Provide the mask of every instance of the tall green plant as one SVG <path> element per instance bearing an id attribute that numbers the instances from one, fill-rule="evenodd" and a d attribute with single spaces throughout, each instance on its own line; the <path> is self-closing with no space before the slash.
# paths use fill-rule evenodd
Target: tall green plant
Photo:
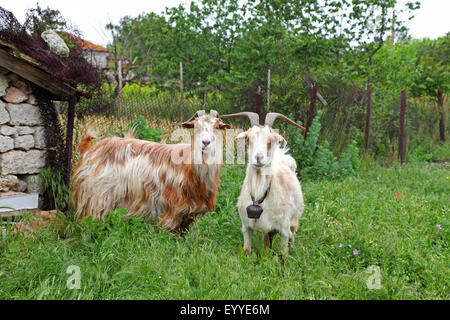
<path id="1" fill-rule="evenodd" d="M 356 141 L 351 142 L 338 160 L 331 150 L 329 144 L 326 140 L 320 144 L 318 143 L 321 129 L 320 117 L 322 116 L 322 111 L 319 110 L 312 123 L 306 139 L 294 128 L 288 128 L 287 135 L 292 155 L 297 163 L 299 173 L 302 178 L 310 180 L 324 178 L 328 179 L 337 178 L 344 178 L 355 173 L 360 164 L 359 159 L 359 150 L 356 145 Z"/>
<path id="2" fill-rule="evenodd" d="M 128 124 L 128 130 L 126 131 L 132 130 L 136 138 L 143 140 L 159 142 L 161 141 L 161 137 L 163 134 L 162 130 L 155 129 L 147 126 L 147 122 L 145 117 L 143 115 L 139 115 L 133 122 Z M 119 127 L 117 132 L 114 132 L 114 134 L 123 137 L 125 134 L 123 127 Z"/>
<path id="3" fill-rule="evenodd" d="M 44 198 L 44 206 L 48 209 L 54 209 L 62 211 L 66 211 L 70 207 L 71 193 L 65 182 L 63 175 L 59 170 L 55 170 L 55 168 L 48 167 L 41 170 L 39 174 L 42 191 L 41 192 Z"/>

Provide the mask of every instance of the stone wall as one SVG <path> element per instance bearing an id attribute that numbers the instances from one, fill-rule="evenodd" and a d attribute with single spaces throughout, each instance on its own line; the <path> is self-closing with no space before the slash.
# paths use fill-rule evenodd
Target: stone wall
<path id="1" fill-rule="evenodd" d="M 45 129 L 39 106 L 37 104 L 37 100 L 33 93 L 33 87 L 29 82 L 12 73 L 4 69 L 0 69 L 0 193 L 13 191 L 18 192 L 39 192 L 39 179 L 38 174 L 41 169 L 46 166 L 46 156 Z"/>

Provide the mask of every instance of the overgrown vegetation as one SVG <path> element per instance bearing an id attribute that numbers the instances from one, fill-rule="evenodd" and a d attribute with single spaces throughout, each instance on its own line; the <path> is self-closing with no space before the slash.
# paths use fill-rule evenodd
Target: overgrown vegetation
<path id="1" fill-rule="evenodd" d="M 319 83 L 319 91 L 328 103 L 326 107 L 317 102 L 317 112 L 306 138 L 295 128 L 279 124 L 298 166 L 306 207 L 295 242 L 283 266 L 277 256 L 278 236 L 273 250 L 265 251 L 256 235 L 253 254 L 245 255 L 242 250 L 242 238 L 236 204 L 245 173 L 243 165 L 223 166 L 216 210 L 197 221 L 185 236 L 178 237 L 142 219 L 124 219 L 125 209 L 113 210 L 104 221 L 89 219 L 74 222 L 69 193 L 58 170 L 46 169 L 41 172 L 44 194 L 52 200 L 51 207 L 65 212 L 64 226 L 50 226 L 27 237 L 8 228 L 4 238 L 0 238 L 0 299 L 381 299 L 449 299 L 448 237 L 449 170 L 450 146 L 439 139 L 437 124 L 445 118 L 446 105 L 438 105 L 436 99 L 439 89 L 447 96 L 449 88 L 448 34 L 436 40 L 412 40 L 399 19 L 392 21 L 398 1 L 317 1 L 251 0 L 242 5 L 238 0 L 200 1 L 192 2 L 189 12 L 185 6 L 167 9 L 165 14 L 144 14 L 135 18 L 125 16 L 118 25 L 109 26 L 115 38 L 112 54 L 129 57 L 130 62 L 123 68 L 138 75 L 123 87 L 123 101 L 119 101 L 114 85 L 103 84 L 100 91 L 89 99 L 83 97 L 77 107 L 75 141 L 79 140 L 87 124 L 93 124 L 105 135 L 123 135 L 132 128 L 139 139 L 158 141 L 173 128 L 171 123 L 180 121 L 180 96 L 178 92 L 178 63 L 184 62 L 185 92 L 184 111 L 185 117 L 200 109 L 215 109 L 221 114 L 254 109 L 255 91 L 262 87 L 263 114 L 270 111 L 282 112 L 299 122 L 305 122 L 310 93 L 301 76 Z M 396 159 L 398 135 L 398 97 L 402 89 L 407 90 L 408 166 L 397 166 Z M 58 12 L 38 8 L 27 32 L 46 24 L 55 30 L 63 26 Z M 364 142 L 364 120 L 368 87 L 373 91 L 370 151 L 359 157 Z M 74 265 L 81 268 L 81 289 L 67 289 L 67 268 Z M 367 287 L 370 266 L 380 267 L 382 288 L 374 290 Z M 271 71 L 270 107 L 267 98 L 267 69 Z M 408 3 L 405 10 L 412 14 L 418 3 Z M 395 41 L 386 36 L 387 29 L 394 31 Z M 75 149 L 74 162 L 79 155 Z"/>
<path id="2" fill-rule="evenodd" d="M 287 129 L 290 152 L 296 161 L 300 175 L 302 179 L 337 178 L 344 178 L 355 173 L 359 166 L 359 151 L 354 140 L 352 140 L 338 160 L 331 150 L 329 144 L 326 140 L 319 144 L 319 138 L 321 130 L 320 118 L 323 112 L 319 111 L 313 121 L 306 138 L 301 134 L 299 134 L 298 129 L 291 127 Z"/>
<path id="3" fill-rule="evenodd" d="M 21 52 L 38 61 L 42 67 L 50 70 L 55 81 L 67 83 L 75 87 L 81 86 L 90 89 L 91 91 L 97 89 L 101 84 L 101 78 L 96 68 L 85 59 L 83 51 L 80 44 L 74 39 L 74 35 L 80 35 L 79 31 L 71 25 L 61 14 L 58 10 L 53 10 L 49 8 L 43 9 L 36 3 L 36 8 L 28 10 L 26 14 L 26 20 L 24 24 L 20 24 L 13 14 L 0 6 L 0 40 L 13 46 Z M 59 31 L 60 36 L 69 44 L 70 50 L 68 57 L 61 57 L 50 50 L 48 44 L 42 39 L 41 34 L 47 30 Z"/>
<path id="4" fill-rule="evenodd" d="M 52 167 L 48 167 L 41 170 L 39 174 L 39 179 L 42 189 L 40 193 L 42 199 L 45 206 L 43 209 L 49 210 L 50 209 L 55 209 L 61 211 L 69 211 L 70 206 L 71 194 L 69 189 L 64 180 L 64 175 L 56 168 Z"/>
<path id="5" fill-rule="evenodd" d="M 133 122 L 129 124 L 127 130 L 124 130 L 120 125 L 117 132 L 115 132 L 115 135 L 122 137 L 128 132 L 133 132 L 134 136 L 138 139 L 150 141 L 160 142 L 163 131 L 161 130 L 155 129 L 147 126 L 147 120 L 143 115 L 139 115 Z"/>
<path id="6" fill-rule="evenodd" d="M 207 1 L 197 0 L 186 6 L 167 8 L 163 14 L 142 14 L 137 17 L 125 17 L 116 25 L 108 25 L 116 41 L 110 47 L 115 54 L 126 56 L 131 62 L 125 68 L 137 76 L 131 82 L 151 84 L 177 98 L 169 115 L 178 114 L 179 61 L 184 63 L 184 81 L 186 97 L 196 100 L 196 109 L 212 108 L 222 113 L 255 110 L 255 92 L 261 86 L 262 113 L 275 111 L 293 115 L 296 121 L 305 121 L 311 93 L 301 76 L 319 84 L 319 91 L 328 103 L 326 107 L 316 103 L 324 112 L 321 120 L 323 127 L 320 142 L 327 140 L 332 151 L 337 155 L 341 154 L 354 139 L 359 150 L 363 150 L 365 120 L 368 88 L 372 91 L 369 153 L 381 157 L 392 157 L 398 149 L 398 111 L 400 91 L 405 89 L 407 94 L 406 129 L 409 142 L 414 139 L 438 141 L 440 119 L 446 135 L 449 120 L 445 116 L 446 106 L 436 106 L 438 90 L 448 95 L 449 72 L 448 35 L 435 40 L 410 38 L 404 23 L 407 18 L 412 17 L 420 4 L 416 0 L 401 4 L 394 0 L 360 1 L 322 1 L 296 0 L 292 1 L 254 0 L 243 2 L 236 0 Z M 271 70 L 270 106 L 268 104 L 268 69 Z M 226 98 L 219 104 L 208 96 L 217 94 Z"/>
<path id="7" fill-rule="evenodd" d="M 243 166 L 224 166 L 216 211 L 198 220 L 184 237 L 177 237 L 151 223 L 145 223 L 139 219 L 126 221 L 119 217 L 125 212 L 119 209 L 112 213 L 106 222 L 91 221 L 82 223 L 67 221 L 63 238 L 50 228 L 40 231 L 33 237 L 7 233 L 6 238 L 0 240 L 0 299 L 7 299 L 444 299 L 449 299 L 448 247 L 449 243 L 448 222 L 449 183 L 448 166 L 438 164 L 379 167 L 371 161 L 363 164 L 357 175 L 340 180 L 306 181 L 302 184 L 306 208 L 295 242 L 283 267 L 277 255 L 279 237 L 275 238 L 274 248 L 266 253 L 259 235 L 255 234 L 254 251 L 249 257 L 242 252 L 243 244 L 236 202 L 245 173 Z M 72 265 L 80 266 L 81 289 L 67 290 L 67 268 Z M 380 267 L 381 289 L 374 290 L 367 287 L 369 265 Z"/>

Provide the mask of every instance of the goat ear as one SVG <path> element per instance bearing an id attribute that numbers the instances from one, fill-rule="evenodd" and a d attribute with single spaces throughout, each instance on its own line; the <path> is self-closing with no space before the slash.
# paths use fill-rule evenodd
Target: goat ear
<path id="1" fill-rule="evenodd" d="M 287 143 L 285 139 L 280 135 L 279 134 L 275 134 L 276 138 L 277 141 L 280 147 L 281 148 L 283 149 L 286 145 Z"/>
<path id="2" fill-rule="evenodd" d="M 241 132 L 241 133 L 237 135 L 235 139 L 237 139 L 235 140 L 239 139 L 247 138 L 247 132 Z"/>
<path id="3" fill-rule="evenodd" d="M 185 128 L 194 128 L 194 126 L 195 120 L 191 120 L 193 121 L 185 122 L 177 125 L 183 126 L 181 127 Z"/>
<path id="4" fill-rule="evenodd" d="M 221 120 L 218 120 L 217 127 L 219 129 L 226 130 L 231 128 L 231 126 L 222 122 Z"/>

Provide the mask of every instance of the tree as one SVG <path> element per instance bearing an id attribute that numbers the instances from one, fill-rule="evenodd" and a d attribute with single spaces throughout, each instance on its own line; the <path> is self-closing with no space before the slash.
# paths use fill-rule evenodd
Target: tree
<path id="1" fill-rule="evenodd" d="M 439 122 L 440 132 L 440 137 L 441 141 L 445 142 L 445 118 L 446 114 L 443 101 L 443 96 L 449 93 L 450 85 L 450 73 L 448 67 L 450 63 L 450 32 L 445 36 L 434 40 L 425 39 L 418 43 L 416 64 L 415 72 L 412 78 L 412 91 L 415 96 L 420 97 L 425 97 L 437 103 L 440 120 Z"/>

